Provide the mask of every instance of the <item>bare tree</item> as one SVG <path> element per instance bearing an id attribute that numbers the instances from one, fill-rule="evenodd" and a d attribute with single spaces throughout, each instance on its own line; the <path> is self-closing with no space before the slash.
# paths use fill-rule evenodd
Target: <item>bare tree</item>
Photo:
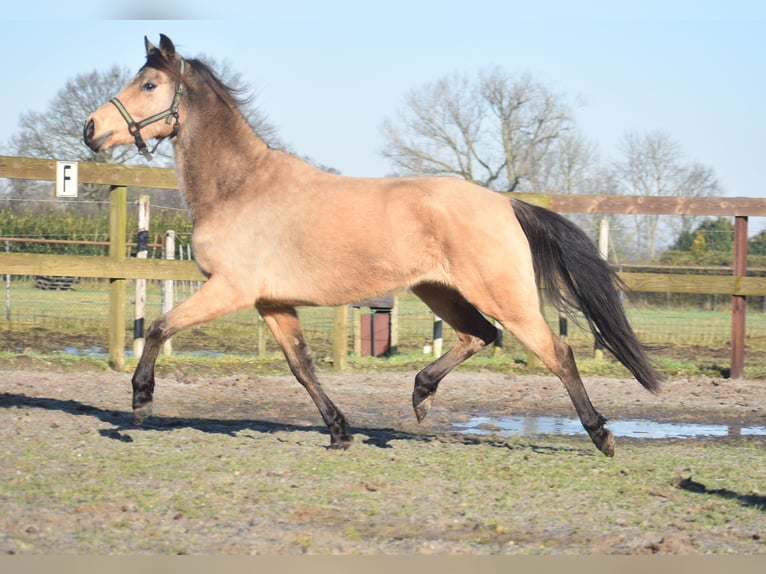
<path id="1" fill-rule="evenodd" d="M 541 188 L 557 194 L 579 194 L 602 195 L 616 194 L 617 187 L 613 173 L 603 167 L 596 144 L 575 131 L 570 131 L 558 138 L 547 155 L 543 158 L 540 184 Z M 612 239 L 609 246 L 609 259 L 618 263 L 623 257 L 623 243 L 617 239 L 621 229 L 617 222 L 618 216 L 610 214 L 573 213 L 566 215 L 590 235 L 593 240 L 597 242 L 601 221 L 605 219 L 610 222 L 610 232 Z"/>
<path id="2" fill-rule="evenodd" d="M 666 132 L 656 131 L 643 134 L 632 132 L 626 133 L 618 147 L 622 157 L 614 163 L 614 171 L 621 193 L 628 195 L 706 197 L 719 194 L 721 189 L 713 170 L 701 164 L 685 160 L 679 143 Z M 683 231 L 691 229 L 698 221 L 691 217 L 666 217 L 662 219 L 657 215 L 636 215 L 632 217 L 638 258 L 648 262 L 656 259 L 658 243 L 664 230 L 670 231 L 670 235 L 676 236 Z"/>
<path id="3" fill-rule="evenodd" d="M 507 191 L 515 191 L 525 179 L 534 190 L 542 190 L 542 179 L 543 165 L 555 145 L 565 133 L 574 127 L 568 106 L 560 95 L 554 93 L 528 75 L 515 78 L 497 68 L 480 76 L 480 94 L 487 105 L 493 119 L 489 134 L 499 138 L 503 154 L 501 165 L 505 172 Z"/>
<path id="4" fill-rule="evenodd" d="M 594 183 L 593 179 L 598 176 L 599 162 L 599 155 L 595 143 L 586 139 L 576 131 L 570 131 L 557 138 L 546 154 L 541 159 L 538 174 L 538 184 L 540 188 L 561 194 L 572 194 L 593 193 Z"/>
<path id="5" fill-rule="evenodd" d="M 7 153 L 24 157 L 45 158 L 80 161 L 96 161 L 112 163 L 128 163 L 131 153 L 127 148 L 114 149 L 102 154 L 95 154 L 82 144 L 82 125 L 87 114 L 109 100 L 131 78 L 127 69 L 115 66 L 105 72 L 92 71 L 67 81 L 50 103 L 45 112 L 33 111 L 23 113 L 19 118 L 18 124 L 19 130 L 10 137 L 4 148 Z M 12 180 L 6 186 L 5 195 L 15 200 L 50 197 L 53 183 Z M 81 195 L 86 198 L 97 198 L 104 194 L 104 186 L 83 184 L 81 188 Z"/>
<path id="6" fill-rule="evenodd" d="M 447 174 L 459 176 L 470 181 L 485 183 L 498 177 L 478 161 L 476 147 L 479 142 L 483 112 L 473 96 L 474 90 L 465 76 L 453 75 L 412 91 L 407 95 L 404 108 L 399 111 L 397 122 L 385 119 L 382 129 L 386 143 L 382 154 L 391 160 L 398 174 L 439 175 Z"/>
<path id="7" fill-rule="evenodd" d="M 7 148 L 17 155 L 28 157 L 64 159 L 78 161 L 99 161 L 113 163 L 128 162 L 132 153 L 127 147 L 101 154 L 96 154 L 82 144 L 82 125 L 88 114 L 102 105 L 117 93 L 129 80 L 131 76 L 127 69 L 115 66 L 105 72 L 94 71 L 80 75 L 66 82 L 65 86 L 57 93 L 44 112 L 34 111 L 23 113 L 18 120 L 19 130 L 10 137 Z"/>
<path id="8" fill-rule="evenodd" d="M 540 191 L 544 183 L 545 160 L 563 134 L 574 128 L 568 105 L 562 97 L 527 75 L 515 77 L 499 69 L 480 73 L 475 81 L 464 75 L 453 74 L 410 92 L 394 120 L 386 119 L 381 127 L 384 140 L 382 154 L 392 162 L 395 172 L 400 175 L 454 175 L 499 191 Z"/>

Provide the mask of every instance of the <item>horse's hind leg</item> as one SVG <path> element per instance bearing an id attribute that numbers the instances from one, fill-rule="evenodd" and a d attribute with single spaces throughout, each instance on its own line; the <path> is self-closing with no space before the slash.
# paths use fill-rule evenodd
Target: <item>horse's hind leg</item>
<path id="1" fill-rule="evenodd" d="M 577 368 L 571 348 L 554 334 L 540 311 L 538 290 L 535 283 L 531 263 L 527 266 L 516 256 L 517 266 L 514 273 L 503 273 L 502 269 L 491 268 L 492 261 L 482 263 L 491 271 L 481 275 L 475 273 L 462 280 L 463 292 L 483 312 L 499 321 L 510 332 L 530 351 L 538 356 L 542 361 L 563 383 L 571 399 L 583 426 L 599 450 L 609 457 L 614 454 L 614 439 L 612 433 L 605 427 L 606 419 L 595 410 L 588 396 Z M 493 280 L 477 280 L 476 277 L 492 277 Z"/>
<path id="2" fill-rule="evenodd" d="M 325 394 L 316 376 L 309 347 L 304 337 L 295 308 L 289 307 L 256 306 L 276 338 L 296 379 L 304 386 L 314 401 L 331 435 L 331 448 L 349 448 L 354 438 L 348 434 L 348 424 L 343 414 Z"/>
<path id="3" fill-rule="evenodd" d="M 458 344 L 435 361 L 424 368 L 416 375 L 412 398 L 413 406 L 419 423 L 427 415 L 440 382 L 453 369 L 493 341 L 497 335 L 497 329 L 490 323 L 467 301 L 455 290 L 445 286 L 436 284 L 421 284 L 412 288 L 413 292 L 427 304 L 435 314 L 451 325 L 456 332 L 459 340 Z"/>
<path id="4" fill-rule="evenodd" d="M 605 428 L 606 418 L 597 412 L 593 406 L 583 385 L 571 348 L 553 333 L 536 307 L 525 307 L 529 312 L 517 314 L 513 319 L 500 319 L 501 323 L 518 338 L 523 345 L 538 356 L 549 369 L 561 379 L 571 399 L 583 426 L 599 450 L 607 456 L 613 456 L 615 443 L 612 432 Z"/>
<path id="5" fill-rule="evenodd" d="M 144 350 L 132 379 L 134 416 L 136 423 L 140 424 L 151 414 L 155 382 L 154 371 L 156 360 L 163 343 L 176 333 L 186 328 L 203 323 L 226 313 L 239 309 L 249 308 L 252 303 L 230 288 L 227 282 L 212 278 L 203 284 L 200 290 L 182 302 L 167 313 L 153 321 L 146 334 Z"/>

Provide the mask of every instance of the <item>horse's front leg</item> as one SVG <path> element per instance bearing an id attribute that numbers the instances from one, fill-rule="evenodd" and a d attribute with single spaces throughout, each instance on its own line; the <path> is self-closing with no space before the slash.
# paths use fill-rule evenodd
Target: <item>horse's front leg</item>
<path id="1" fill-rule="evenodd" d="M 145 337 L 145 345 L 138 365 L 132 377 L 132 387 L 133 391 L 132 406 L 134 414 L 134 420 L 136 424 L 142 424 L 147 417 L 152 414 L 153 397 L 155 382 L 154 370 L 156 361 L 161 345 L 169 337 L 163 335 L 165 318 L 164 316 L 153 321 Z"/>
<path id="2" fill-rule="evenodd" d="M 152 413 L 154 386 L 155 388 L 155 364 L 163 343 L 179 331 L 205 322 L 232 311 L 250 308 L 253 302 L 236 291 L 230 288 L 228 282 L 212 278 L 202 285 L 200 290 L 182 302 L 167 313 L 153 321 L 146 334 L 144 349 L 141 358 L 132 378 L 134 420 L 139 425 Z"/>

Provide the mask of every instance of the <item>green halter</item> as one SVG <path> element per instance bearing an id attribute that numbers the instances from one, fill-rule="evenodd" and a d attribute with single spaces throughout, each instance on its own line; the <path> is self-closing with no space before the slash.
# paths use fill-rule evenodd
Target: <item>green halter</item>
<path id="1" fill-rule="evenodd" d="M 174 97 L 170 107 L 164 111 L 144 119 L 138 122 L 134 121 L 130 114 L 117 97 L 112 98 L 110 101 L 118 110 L 127 123 L 130 134 L 134 137 L 136 146 L 138 150 L 148 161 L 152 161 L 152 155 L 161 141 L 166 138 L 160 138 L 150 152 L 139 131 L 144 127 L 160 120 L 164 119 L 168 125 L 174 120 L 173 130 L 170 135 L 165 137 L 174 137 L 178 132 L 179 127 L 178 112 L 181 98 L 185 90 L 185 85 L 180 80 L 176 84 Z M 185 72 L 185 61 L 181 58 L 180 67 L 180 73 L 182 77 Z"/>

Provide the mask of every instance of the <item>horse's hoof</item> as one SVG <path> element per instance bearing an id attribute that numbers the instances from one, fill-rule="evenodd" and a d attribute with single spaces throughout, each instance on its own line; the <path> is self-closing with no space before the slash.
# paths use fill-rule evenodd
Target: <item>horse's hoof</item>
<path id="1" fill-rule="evenodd" d="M 134 409 L 134 422 L 137 426 L 143 424 L 146 419 L 152 414 L 152 401 Z"/>
<path id="2" fill-rule="evenodd" d="M 602 429 L 604 434 L 597 446 L 604 455 L 608 457 L 613 457 L 615 452 L 615 439 L 613 433 L 607 429 Z"/>
<path id="3" fill-rule="evenodd" d="M 349 448 L 352 444 L 354 440 L 353 436 L 345 435 L 339 438 L 331 437 L 331 443 L 329 448 L 333 450 L 345 450 Z"/>
<path id="4" fill-rule="evenodd" d="M 433 395 L 430 395 L 423 400 L 418 404 L 414 406 L 414 411 L 419 424 L 425 418 L 429 411 L 433 402 Z"/>

